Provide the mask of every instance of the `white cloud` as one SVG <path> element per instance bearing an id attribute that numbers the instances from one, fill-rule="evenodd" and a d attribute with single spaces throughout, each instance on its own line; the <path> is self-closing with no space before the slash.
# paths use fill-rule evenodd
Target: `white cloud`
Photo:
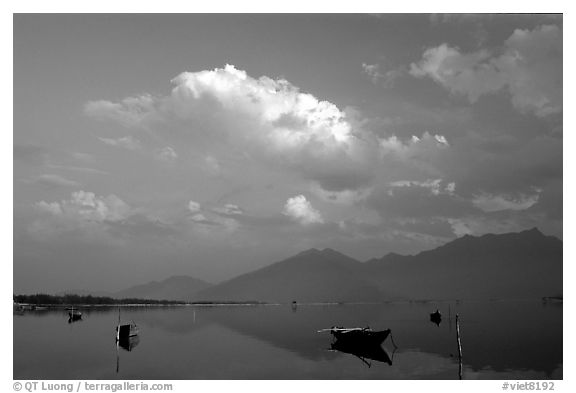
<path id="1" fill-rule="evenodd" d="M 414 181 L 404 180 L 391 182 L 389 186 L 396 187 L 420 187 L 425 188 L 430 190 L 433 195 L 448 194 L 453 194 L 455 189 L 455 183 L 453 182 L 449 183 L 442 187 L 443 179 L 429 179 L 422 181 Z M 390 191 L 392 194 L 393 192 L 391 189 Z"/>
<path id="2" fill-rule="evenodd" d="M 387 172 L 382 171 L 379 176 L 387 182 L 408 177 L 417 178 L 434 178 L 447 176 L 441 168 L 443 164 L 450 153 L 450 145 L 445 137 L 441 135 L 425 132 L 419 137 L 414 135 L 410 140 L 403 141 L 395 136 L 379 139 L 379 151 L 382 168 L 386 168 Z"/>
<path id="3" fill-rule="evenodd" d="M 172 81 L 175 86 L 172 95 L 161 100 L 155 99 L 150 96 L 127 98 L 118 103 L 104 101 L 90 102 L 85 106 L 85 112 L 93 116 L 104 117 L 134 126 L 142 126 L 153 118 L 163 117 L 169 113 L 184 118 L 196 115 L 193 110 L 194 104 L 203 98 L 210 98 L 215 100 L 227 110 L 251 117 L 264 125 L 269 126 L 265 135 L 260 135 L 279 150 L 288 150 L 316 142 L 327 147 L 332 147 L 347 143 L 352 136 L 350 126 L 344 118 L 344 114 L 334 105 L 326 101 L 320 101 L 310 94 L 302 93 L 286 80 L 273 80 L 267 77 L 256 79 L 249 77 L 245 71 L 238 70 L 232 65 L 226 65 L 225 69 L 216 69 L 212 71 L 188 72 L 182 73 Z"/>
<path id="4" fill-rule="evenodd" d="M 388 138 L 382 138 L 379 140 L 380 150 L 381 154 L 385 155 L 393 153 L 406 158 L 410 158 L 423 152 L 436 150 L 446 148 L 450 146 L 447 140 L 444 136 L 436 134 L 432 134 L 427 131 L 420 137 L 413 135 L 410 141 L 404 142 L 395 136 L 392 136 Z"/>
<path id="5" fill-rule="evenodd" d="M 379 65 L 377 64 L 369 65 L 371 64 L 362 63 L 362 67 L 364 72 L 368 75 L 369 75 L 373 84 L 377 84 L 379 79 L 383 77 L 379 70 Z"/>
<path id="6" fill-rule="evenodd" d="M 380 64 L 372 64 L 362 63 L 362 68 L 364 72 L 370 77 L 371 82 L 375 85 L 381 85 L 384 87 L 392 87 L 397 78 L 403 75 L 403 71 L 400 69 L 396 69 L 382 70 Z"/>
<path id="7" fill-rule="evenodd" d="M 59 202 L 49 202 L 41 201 L 36 204 L 37 208 L 42 211 L 47 212 L 54 215 L 62 215 L 63 212 L 61 206 Z"/>
<path id="8" fill-rule="evenodd" d="M 298 172 L 307 179 L 318 181 L 325 189 L 338 190 L 355 188 L 369 180 L 377 154 L 375 137 L 366 131 L 353 128 L 345 113 L 329 102 L 320 100 L 308 93 L 301 92 L 297 87 L 282 79 L 274 80 L 265 76 L 256 79 L 228 64 L 225 68 L 206 71 L 182 73 L 172 81 L 174 88 L 169 96 L 157 98 L 148 95 L 128 98 L 116 103 L 104 101 L 89 102 L 85 107 L 85 113 L 96 118 L 112 120 L 131 127 L 143 128 L 169 139 L 173 133 L 163 133 L 163 129 L 176 129 L 184 139 L 188 138 L 191 147 L 196 149 L 221 148 L 223 144 L 246 151 L 253 158 L 263 160 L 272 165 L 291 169 Z M 160 122 L 166 127 L 149 127 Z"/>
<path id="9" fill-rule="evenodd" d="M 168 163 L 172 163 L 178 159 L 178 155 L 172 147 L 168 146 L 163 148 L 162 148 L 155 151 L 154 156 L 157 160 L 162 161 Z"/>
<path id="10" fill-rule="evenodd" d="M 236 232 L 241 225 L 231 216 L 237 216 L 242 214 L 241 210 L 238 206 L 231 204 L 227 204 L 223 207 L 219 208 L 215 208 L 210 211 L 202 208 L 201 204 L 191 200 L 188 204 L 188 209 L 192 214 L 189 218 L 193 225 L 190 229 L 193 233 L 205 235 L 228 234 Z"/>
<path id="11" fill-rule="evenodd" d="M 204 172 L 210 175 L 215 176 L 220 175 L 222 172 L 222 168 L 218 159 L 210 155 L 206 155 L 203 159 L 201 163 L 201 167 Z"/>
<path id="12" fill-rule="evenodd" d="M 141 150 L 142 146 L 138 140 L 131 136 L 125 136 L 127 137 L 115 138 L 107 138 L 99 137 L 98 139 L 104 143 L 108 145 L 129 150 Z"/>
<path id="13" fill-rule="evenodd" d="M 562 112 L 562 32 L 556 25 L 544 25 L 531 31 L 518 29 L 506 40 L 500 54 L 494 54 L 485 49 L 470 53 L 463 53 L 457 48 L 445 44 L 425 50 L 421 62 L 411 64 L 410 72 L 413 76 L 420 77 L 428 76 L 453 93 L 466 95 L 473 104 L 480 96 L 506 89 L 511 94 L 513 106 L 522 112 L 532 112 L 541 117 Z"/>
<path id="14" fill-rule="evenodd" d="M 298 222 L 303 225 L 306 225 L 318 223 L 323 223 L 324 221 L 319 211 L 313 208 L 309 201 L 303 195 L 299 195 L 288 199 L 284 207 L 283 214 Z"/>
<path id="15" fill-rule="evenodd" d="M 209 222 L 205 215 L 200 213 L 196 213 L 198 214 L 194 214 L 191 218 L 193 221 L 200 222 L 208 223 Z"/>
<path id="16" fill-rule="evenodd" d="M 485 212 L 493 212 L 505 210 L 525 210 L 536 204 L 539 199 L 539 194 L 537 193 L 532 195 L 525 195 L 523 194 L 516 198 L 506 195 L 498 195 L 486 194 L 476 195 L 473 200 L 473 205 Z"/>
<path id="17" fill-rule="evenodd" d="M 188 210 L 192 213 L 196 213 L 200 212 L 201 208 L 201 207 L 200 203 L 196 202 L 191 200 L 188 204 Z"/>
<path id="18" fill-rule="evenodd" d="M 41 201 L 36 204 L 37 208 L 48 213 L 70 219 L 99 222 L 110 221 L 118 221 L 126 218 L 131 210 L 130 206 L 118 197 L 112 194 L 105 197 L 99 197 L 91 192 L 82 191 L 72 192 L 70 199 L 57 202 L 49 202 Z"/>
<path id="19" fill-rule="evenodd" d="M 121 225 L 132 213 L 131 207 L 115 195 L 97 196 L 93 192 L 79 191 L 72 193 L 69 199 L 54 202 L 40 201 L 35 204 L 36 211 L 41 214 L 35 215 L 34 219 L 27 228 L 29 234 L 42 241 L 54 240 L 62 236 L 79 241 L 87 241 L 92 243 L 115 244 L 123 244 L 125 239 L 121 236 L 113 234 L 109 230 L 115 225 Z"/>
<path id="20" fill-rule="evenodd" d="M 218 207 L 213 209 L 216 213 L 218 213 L 226 215 L 241 215 L 244 213 L 242 209 L 238 206 L 234 204 L 226 204 L 226 205 L 222 207 Z"/>
<path id="21" fill-rule="evenodd" d="M 96 118 L 114 120 L 127 127 L 141 126 L 145 121 L 150 120 L 154 113 L 154 107 L 157 103 L 156 99 L 149 95 L 143 95 L 139 96 L 126 98 L 118 103 L 114 103 L 106 100 L 92 101 L 87 103 L 84 108 L 86 113 Z"/>

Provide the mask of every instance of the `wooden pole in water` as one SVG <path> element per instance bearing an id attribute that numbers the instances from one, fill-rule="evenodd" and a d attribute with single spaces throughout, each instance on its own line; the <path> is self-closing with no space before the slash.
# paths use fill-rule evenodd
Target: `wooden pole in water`
<path id="1" fill-rule="evenodd" d="M 462 353 L 460 336 L 459 321 L 459 317 L 457 313 L 456 316 L 456 322 L 457 342 L 458 346 L 459 364 L 459 378 L 461 381 L 462 377 Z"/>
<path id="2" fill-rule="evenodd" d="M 117 360 L 116 365 L 116 373 L 120 372 L 119 371 L 119 343 L 117 339 L 116 344 L 116 355 Z"/>
<path id="3" fill-rule="evenodd" d="M 120 305 L 118 308 L 118 324 L 116 329 L 117 333 L 116 334 L 116 341 L 118 342 L 120 338 L 120 320 L 121 322 L 120 315 Z"/>

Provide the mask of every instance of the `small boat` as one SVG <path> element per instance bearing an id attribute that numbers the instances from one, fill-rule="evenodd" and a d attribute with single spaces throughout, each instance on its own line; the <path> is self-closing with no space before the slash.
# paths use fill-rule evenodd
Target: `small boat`
<path id="1" fill-rule="evenodd" d="M 71 321 L 76 321 L 82 319 L 82 311 L 81 313 L 78 309 L 74 309 L 73 307 L 71 307 L 68 313 L 70 322 Z"/>
<path id="2" fill-rule="evenodd" d="M 321 330 L 324 331 L 329 331 L 336 340 L 343 342 L 347 341 L 366 344 L 376 344 L 380 345 L 390 334 L 392 330 L 388 329 L 381 331 L 374 331 L 368 327 L 364 328 L 354 328 L 332 327 L 333 328 Z"/>
<path id="3" fill-rule="evenodd" d="M 545 303 L 563 303 L 563 297 L 561 296 L 549 296 L 547 297 L 542 297 L 542 302 Z"/>
<path id="4" fill-rule="evenodd" d="M 120 317 L 120 307 L 119 309 L 118 320 L 118 324 L 116 328 L 116 340 L 119 341 L 127 339 L 131 337 L 136 337 L 139 333 L 139 329 L 137 325 L 132 321 L 129 323 L 122 324 Z"/>
<path id="5" fill-rule="evenodd" d="M 14 302 L 13 305 L 13 313 L 14 313 L 18 315 L 23 315 L 24 313 L 24 308 L 21 304 Z"/>
<path id="6" fill-rule="evenodd" d="M 335 350 L 341 352 L 351 354 L 356 356 L 370 367 L 371 363 L 367 360 L 374 360 L 392 365 L 392 360 L 385 349 L 382 348 L 382 344 L 390 335 L 395 352 L 397 347 L 392 337 L 390 329 L 379 331 L 372 330 L 368 327 L 364 328 L 353 328 L 333 327 L 329 329 L 323 329 L 318 332 L 330 332 L 335 339 L 331 346 L 331 350 Z"/>
<path id="7" fill-rule="evenodd" d="M 438 326 L 439 326 L 442 320 L 441 315 L 441 314 L 438 309 L 435 312 L 430 314 L 430 321 Z"/>
<path id="8" fill-rule="evenodd" d="M 116 339 L 120 341 L 121 340 L 132 337 L 136 336 L 139 334 L 139 330 L 137 325 L 136 325 L 133 321 L 128 324 L 119 324 L 116 329 L 117 333 Z"/>

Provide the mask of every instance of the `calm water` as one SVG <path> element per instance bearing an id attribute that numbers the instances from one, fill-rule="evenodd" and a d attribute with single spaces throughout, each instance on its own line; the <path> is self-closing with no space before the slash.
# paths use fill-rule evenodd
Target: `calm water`
<path id="1" fill-rule="evenodd" d="M 14 316 L 14 379 L 325 379 L 458 379 L 458 360 L 454 314 L 459 312 L 463 357 L 463 379 L 562 379 L 562 304 L 543 304 L 539 302 L 502 302 L 423 303 L 401 303 L 370 305 L 299 305 L 295 311 L 290 306 L 134 308 L 123 309 L 123 319 L 136 321 L 140 328 L 139 342 L 133 343 L 130 352 L 115 345 L 115 326 L 117 322 L 117 309 L 84 309 L 84 320 L 69 324 L 67 314 L 64 310 L 30 311 Z M 330 350 L 331 335 L 316 331 L 333 325 L 369 327 L 379 330 L 390 328 L 395 342 L 399 347 L 395 352 L 389 337 L 382 345 L 392 360 L 392 365 L 368 359 L 363 360 L 351 354 Z M 443 313 L 443 321 L 438 327 L 429 321 L 429 313 L 437 308 Z"/>

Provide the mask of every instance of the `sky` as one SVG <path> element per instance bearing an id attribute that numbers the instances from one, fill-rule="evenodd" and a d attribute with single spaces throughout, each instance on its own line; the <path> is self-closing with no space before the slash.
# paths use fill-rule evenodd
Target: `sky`
<path id="1" fill-rule="evenodd" d="M 538 227 L 543 233 L 562 238 L 562 114 L 562 15 L 450 14 L 446 15 L 278 14 L 149 14 L 134 15 L 16 14 L 13 20 L 13 169 L 14 293 L 55 292 L 74 289 L 116 291 L 136 284 L 184 274 L 215 283 L 278 261 L 311 247 L 335 249 L 362 261 L 392 252 L 410 254 L 433 248 L 466 234 L 505 233 Z"/>

